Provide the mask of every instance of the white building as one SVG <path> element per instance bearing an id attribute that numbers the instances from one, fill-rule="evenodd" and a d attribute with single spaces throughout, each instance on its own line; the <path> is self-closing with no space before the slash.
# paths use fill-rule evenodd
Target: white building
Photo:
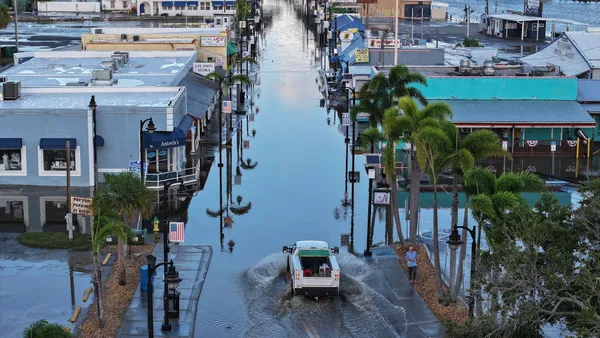
<path id="1" fill-rule="evenodd" d="M 102 0 L 101 3 L 102 11 L 113 12 L 128 12 L 137 8 L 137 0 Z"/>
<path id="2" fill-rule="evenodd" d="M 174 16 L 178 15 L 185 16 L 199 16 L 209 18 L 213 18 L 215 14 L 228 15 L 235 15 L 235 1 L 160 1 L 138 0 L 137 7 L 137 11 L 138 15 L 149 15 L 153 16 L 162 15 Z M 222 27 L 220 25 L 215 27 Z"/>
<path id="3" fill-rule="evenodd" d="M 100 13 L 100 2 L 84 1 L 37 1 L 37 9 L 38 13 L 66 12 L 87 13 Z"/>

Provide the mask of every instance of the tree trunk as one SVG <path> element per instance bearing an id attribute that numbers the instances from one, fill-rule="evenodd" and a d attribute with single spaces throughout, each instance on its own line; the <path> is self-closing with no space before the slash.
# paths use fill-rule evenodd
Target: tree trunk
<path id="1" fill-rule="evenodd" d="M 463 244 L 461 245 L 458 265 L 458 269 L 454 291 L 454 295 L 459 295 L 463 281 L 464 277 L 464 262 L 466 257 L 467 247 L 467 239 L 468 233 L 466 229 L 462 229 L 462 233 L 461 237 L 463 240 Z M 469 226 L 468 219 L 469 201 L 469 197 L 470 196 L 466 195 L 465 208 L 464 212 L 463 225 L 465 228 Z M 471 259 L 475 259 L 472 256 Z"/>
<path id="2" fill-rule="evenodd" d="M 119 271 L 118 275 L 119 277 L 118 284 L 121 285 L 126 285 L 126 261 L 124 244 L 121 238 L 119 236 L 118 241 L 118 255 L 119 265 L 118 267 Z"/>
<path id="3" fill-rule="evenodd" d="M 458 226 L 458 208 L 459 204 L 458 197 L 458 182 L 455 171 L 453 173 L 453 195 L 451 209 L 451 230 Z M 454 291 L 454 287 L 456 276 L 456 250 L 450 250 L 450 263 L 449 286 L 449 290 L 453 298 L 455 295 Z"/>
<path id="4" fill-rule="evenodd" d="M 411 160 L 411 172 L 410 179 L 409 202 L 410 239 L 410 243 L 416 244 L 416 240 L 418 223 L 419 199 L 420 189 L 421 169 L 416 158 L 415 153 L 412 148 L 410 152 Z"/>
<path id="5" fill-rule="evenodd" d="M 390 181 L 391 191 L 390 206 L 393 218 L 395 219 L 396 230 L 398 234 L 399 240 L 402 245 L 404 245 L 404 240 L 399 213 L 399 208 L 397 196 L 398 193 L 396 175 L 395 173 L 392 175 L 390 175 L 391 183 Z"/>
<path id="6" fill-rule="evenodd" d="M 434 182 L 433 186 L 434 192 L 433 215 L 433 240 L 434 262 L 436 279 L 438 291 L 438 296 L 443 296 L 443 289 L 441 275 L 441 268 L 439 250 L 439 245 L 438 222 L 438 213 L 437 190 L 437 186 Z"/>
<path id="7" fill-rule="evenodd" d="M 104 327 L 104 318 L 103 305 L 101 301 L 101 297 L 100 284 L 101 276 L 100 278 L 102 272 L 100 266 L 99 258 L 97 254 L 93 254 L 93 263 L 94 274 L 93 278 L 94 296 L 96 304 L 97 313 L 99 321 L 99 326 L 100 328 Z"/>

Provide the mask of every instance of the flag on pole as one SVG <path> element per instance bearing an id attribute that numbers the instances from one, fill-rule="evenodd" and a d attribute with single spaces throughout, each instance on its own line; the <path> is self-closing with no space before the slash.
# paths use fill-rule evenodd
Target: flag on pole
<path id="1" fill-rule="evenodd" d="M 184 242 L 184 223 L 182 222 L 170 222 L 170 225 L 169 238 L 171 242 Z"/>
<path id="2" fill-rule="evenodd" d="M 232 113 L 232 101 L 223 101 L 222 108 L 222 112 L 225 113 Z"/>
<path id="3" fill-rule="evenodd" d="M 244 140 L 244 145 L 243 143 L 244 149 L 249 149 L 250 147 L 250 141 L 248 140 Z"/>

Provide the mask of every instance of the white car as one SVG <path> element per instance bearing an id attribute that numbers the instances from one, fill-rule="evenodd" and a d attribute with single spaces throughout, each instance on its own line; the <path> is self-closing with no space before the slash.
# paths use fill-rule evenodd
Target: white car
<path id="1" fill-rule="evenodd" d="M 337 296 L 339 293 L 340 269 L 335 256 L 331 253 L 339 253 L 339 247 L 329 248 L 328 243 L 323 241 L 310 241 L 299 241 L 290 246 L 283 246 L 283 253 L 289 253 L 287 262 L 287 266 L 291 279 L 291 291 L 293 295 L 320 296 Z"/>

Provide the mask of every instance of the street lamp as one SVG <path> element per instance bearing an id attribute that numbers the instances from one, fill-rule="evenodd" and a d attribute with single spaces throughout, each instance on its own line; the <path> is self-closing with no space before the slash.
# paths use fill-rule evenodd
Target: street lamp
<path id="1" fill-rule="evenodd" d="M 166 282 L 169 289 L 168 300 L 170 304 L 168 316 L 171 318 L 179 318 L 179 307 L 180 293 L 176 290 L 182 280 L 179 276 L 179 272 L 177 272 L 174 265 L 173 260 L 170 260 L 169 269 L 167 273 Z"/>
<path id="2" fill-rule="evenodd" d="M 149 118 L 145 120 L 140 120 L 140 166 L 141 180 L 143 184 L 144 182 L 144 169 L 145 155 L 145 151 L 143 139 L 144 138 L 143 133 L 143 128 L 145 123 L 149 121 L 148 125 L 146 129 L 151 135 L 156 129 L 156 128 L 153 122 L 152 118 Z"/>
<path id="3" fill-rule="evenodd" d="M 476 234 L 477 226 L 473 226 L 473 229 L 469 229 L 468 227 L 460 226 L 455 226 L 451 233 L 447 242 L 449 248 L 453 251 L 457 250 L 463 243 L 460 235 L 458 232 L 458 228 L 463 229 L 468 231 L 470 235 L 472 240 L 471 255 L 471 269 L 470 284 L 469 311 L 469 317 L 473 318 L 474 309 L 476 293 L 475 290 L 475 280 L 474 276 L 476 271 Z"/>
<path id="4" fill-rule="evenodd" d="M 153 306 L 153 288 L 152 277 L 159 267 L 163 266 L 165 271 L 167 270 L 167 263 L 169 266 L 168 273 L 166 271 L 164 280 L 165 289 L 169 288 L 173 290 L 173 297 L 168 298 L 173 300 L 173 309 L 174 307 L 173 315 L 179 315 L 179 293 L 176 289 L 182 280 L 179 276 L 179 273 L 175 269 L 173 261 L 167 262 L 162 262 L 156 265 L 157 258 L 151 254 L 146 256 L 148 263 L 148 284 L 147 293 L 148 303 L 147 316 L 148 336 L 152 338 L 154 337 Z M 172 328 L 168 321 L 169 316 L 168 305 L 168 300 L 166 296 L 164 299 L 165 305 L 165 314 L 164 319 L 165 321 L 162 325 L 161 330 L 166 331 L 170 331 Z"/>
<path id="5" fill-rule="evenodd" d="M 365 168 L 367 171 L 369 179 L 369 195 L 368 206 L 367 229 L 367 246 L 364 252 L 364 256 L 371 256 L 372 254 L 370 250 L 371 240 L 372 235 L 371 226 L 372 199 L 373 181 L 376 176 L 375 168 Z M 363 134 L 358 135 L 357 139 L 357 143 L 360 143 L 362 138 L 369 140 L 370 144 L 371 153 L 375 153 L 375 143 L 378 140 L 373 136 L 369 136 L 369 134 Z"/>

